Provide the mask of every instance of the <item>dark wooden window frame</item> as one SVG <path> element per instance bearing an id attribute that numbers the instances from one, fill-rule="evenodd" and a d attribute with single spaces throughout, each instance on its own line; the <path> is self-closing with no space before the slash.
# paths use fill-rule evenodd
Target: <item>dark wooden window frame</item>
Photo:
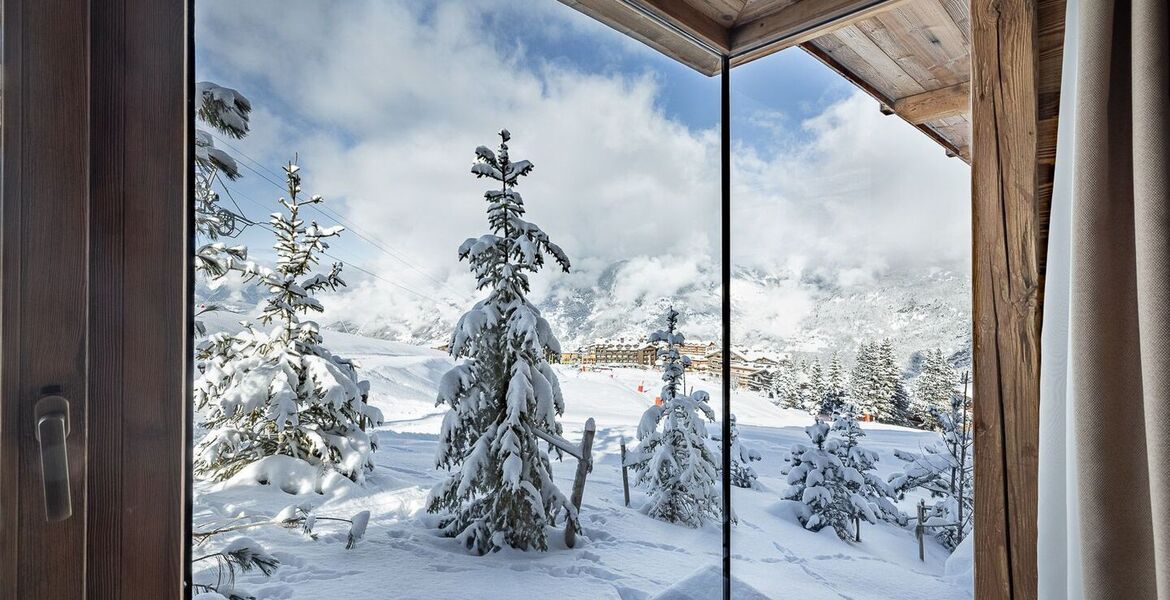
<path id="1" fill-rule="evenodd" d="M 0 597 L 68 597 L 175 598 L 188 594 L 190 507 L 191 253 L 190 174 L 193 20 L 191 0 L 4 0 L 3 198 L 0 207 L 0 307 L 5 335 L 0 367 Z M 976 588 L 978 598 L 1035 598 L 1039 351 L 1047 220 L 1054 161 L 1064 17 L 1064 0 L 972 0 L 972 181 L 977 445 Z M 38 507 L 17 503 L 16 489 L 39 484 L 29 410 L 46 385 L 61 385 L 76 403 L 69 448 L 74 493 L 86 498 L 69 526 L 53 528 L 38 522 Z M 25 578 L 28 560 L 54 544 L 75 545 L 71 559 L 52 581 Z M 74 361 L 51 362 L 24 381 L 7 374 L 26 368 L 49 348 L 45 340 L 71 351 Z M 69 292 L 86 294 L 84 316 L 45 299 Z M 82 243 L 89 259 L 53 261 L 57 248 L 75 249 Z"/>

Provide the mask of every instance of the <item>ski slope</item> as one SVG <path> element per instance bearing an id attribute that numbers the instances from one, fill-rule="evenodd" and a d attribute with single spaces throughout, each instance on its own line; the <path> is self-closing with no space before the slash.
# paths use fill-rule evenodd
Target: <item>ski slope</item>
<path id="1" fill-rule="evenodd" d="M 374 470 L 363 487 L 342 478 L 305 486 L 293 493 L 240 476 L 223 484 L 195 482 L 194 531 L 270 520 L 290 505 L 313 504 L 316 515 L 346 517 L 367 509 L 371 515 L 366 535 L 353 550 L 346 550 L 346 524 L 318 521 L 316 541 L 293 529 L 266 524 L 211 538 L 192 552 L 196 557 L 213 552 L 240 534 L 258 541 L 283 563 L 269 578 L 253 572 L 236 577 L 236 588 L 262 599 L 389 598 L 416 599 L 545 597 L 563 599 L 719 598 L 721 534 L 718 522 L 696 530 L 657 521 L 638 512 L 644 496 L 633 487 L 630 508 L 624 507 L 619 455 L 623 438 L 633 447 L 636 423 L 657 392 L 658 373 L 632 369 L 588 373 L 557 365 L 565 402 L 565 437 L 577 442 L 587 418 L 597 420 L 593 473 L 588 477 L 581 514 L 584 531 L 574 549 L 565 548 L 559 531 L 551 537 L 549 553 L 506 550 L 486 556 L 472 556 L 453 540 L 437 535 L 435 519 L 423 510 L 428 490 L 444 475 L 432 467 L 443 410 L 434 406 L 435 384 L 452 363 L 446 354 L 415 346 L 327 331 L 326 344 L 340 354 L 358 359 L 371 385 L 371 401 L 384 412 Z M 890 525 L 862 525 L 862 543 L 840 542 L 829 528 L 816 534 L 803 529 L 777 491 L 784 489 L 782 457 L 791 444 L 806 441 L 802 428 L 812 422 L 803 412 L 778 408 L 756 393 L 735 393 L 731 401 L 744 442 L 762 453 L 763 461 L 754 464 L 762 489 L 733 489 L 732 503 L 738 522 L 733 531 L 733 571 L 737 598 L 853 599 L 888 598 L 933 600 L 971 598 L 970 567 L 957 552 L 947 573 L 948 552 L 928 538 L 925 562 L 920 562 L 913 532 Z M 879 472 L 884 476 L 902 467 L 892 453 L 895 448 L 916 450 L 935 434 L 870 423 L 864 443 L 880 453 Z M 553 465 L 557 482 L 567 494 L 576 465 L 574 458 Z M 687 384 L 708 391 L 719 419 L 720 392 L 717 384 L 689 374 Z M 195 583 L 214 583 L 218 574 L 209 560 L 194 565 Z"/>

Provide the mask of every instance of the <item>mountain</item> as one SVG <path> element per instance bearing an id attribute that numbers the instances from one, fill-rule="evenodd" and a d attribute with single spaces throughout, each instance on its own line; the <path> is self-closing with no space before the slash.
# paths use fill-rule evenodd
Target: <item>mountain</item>
<path id="1" fill-rule="evenodd" d="M 848 363 L 861 342 L 889 337 L 911 373 L 916 372 L 920 352 L 941 347 L 956 368 L 970 367 L 971 327 L 971 281 L 964 273 L 936 268 L 890 269 L 878 274 L 843 271 L 793 271 L 738 268 L 732 278 L 732 326 L 735 346 L 826 358 L 837 350 Z M 637 340 L 657 328 L 667 301 L 682 313 L 682 328 L 689 340 L 717 340 L 722 333 L 718 263 L 697 263 L 669 286 L 652 280 L 656 271 L 634 261 L 622 261 L 608 265 L 594 276 L 556 276 L 535 302 L 556 332 L 564 349 L 573 349 L 600 340 Z M 456 309 L 435 310 L 419 303 L 383 310 L 368 309 L 360 302 L 336 302 L 323 295 L 326 306 L 342 307 L 320 318 L 324 328 L 420 345 L 433 345 L 445 342 L 459 313 Z M 198 283 L 195 295 L 200 302 L 215 302 L 235 312 L 248 313 L 262 298 L 256 285 Z"/>

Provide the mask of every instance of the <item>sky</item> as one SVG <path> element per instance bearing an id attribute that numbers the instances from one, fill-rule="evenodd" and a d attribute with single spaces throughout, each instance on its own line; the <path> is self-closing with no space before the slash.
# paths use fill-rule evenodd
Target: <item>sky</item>
<path id="1" fill-rule="evenodd" d="M 456 249 L 465 238 L 484 233 L 483 184 L 469 174 L 476 145 L 497 145 L 496 130 L 509 128 L 513 158 L 531 159 L 536 168 L 520 187 L 529 214 L 573 259 L 574 273 L 536 278 L 537 296 L 559 277 L 571 277 L 575 285 L 592 285 L 618 260 L 617 298 L 632 301 L 670 293 L 717 272 L 719 257 L 719 83 L 553 0 L 446 2 L 418 0 L 276 1 L 196 0 L 196 78 L 241 90 L 254 104 L 249 137 L 217 142 L 247 167 L 225 201 L 257 221 L 277 208 L 279 166 L 297 156 L 307 191 L 322 195 L 330 212 L 316 217 L 331 225 L 338 217 L 351 228 L 330 251 L 347 264 L 353 309 L 374 301 L 456 309 L 474 294 L 466 266 L 457 262 Z M 902 120 L 880 114 L 878 103 L 797 48 L 736 68 L 732 73 L 733 205 L 733 263 L 763 271 L 815 272 L 845 285 L 872 283 L 891 268 L 969 269 L 969 170 Z M 240 237 L 260 260 L 269 257 L 267 233 L 253 226 Z"/>

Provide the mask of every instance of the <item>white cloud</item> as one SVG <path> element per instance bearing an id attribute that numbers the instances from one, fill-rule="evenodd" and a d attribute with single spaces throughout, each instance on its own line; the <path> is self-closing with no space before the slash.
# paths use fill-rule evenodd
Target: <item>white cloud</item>
<path id="1" fill-rule="evenodd" d="M 469 277 L 454 255 L 462 239 L 484 231 L 483 184 L 468 173 L 477 144 L 496 145 L 495 130 L 506 126 L 514 134 L 513 156 L 532 160 L 537 168 L 521 186 L 530 214 L 575 260 L 574 286 L 589 287 L 616 260 L 631 259 L 619 272 L 618 298 L 628 302 L 681 291 L 689 281 L 714 276 L 719 270 L 695 266 L 718 260 L 719 160 L 717 131 L 691 129 L 663 114 L 661 83 L 653 73 L 591 72 L 574 65 L 536 60 L 512 34 L 523 27 L 537 27 L 546 40 L 588 32 L 604 52 L 650 52 L 558 3 L 362 1 L 338 9 L 333 3 L 203 0 L 197 4 L 197 40 L 202 50 L 199 75 L 241 88 L 258 102 L 252 135 L 239 143 L 245 151 L 273 166 L 299 152 L 309 190 L 323 195 L 364 232 L 431 275 L 427 278 L 372 249 L 351 244 L 361 264 L 434 297 L 452 298 L 472 293 Z M 766 154 L 746 145 L 736 146 L 734 174 L 734 252 L 737 265 L 829 272 L 842 283 L 861 282 L 892 265 L 964 262 L 969 246 L 969 211 L 966 168 L 908 125 L 880 114 L 875 103 L 859 93 L 804 122 L 799 136 L 779 129 Z M 337 305 L 362 315 L 421 307 L 427 302 L 376 280 Z M 777 329 L 787 331 L 808 306 L 797 289 L 758 302 L 774 307 Z M 776 112 L 749 121 L 760 126 L 776 123 Z M 533 280 L 539 295 L 557 275 Z"/>

